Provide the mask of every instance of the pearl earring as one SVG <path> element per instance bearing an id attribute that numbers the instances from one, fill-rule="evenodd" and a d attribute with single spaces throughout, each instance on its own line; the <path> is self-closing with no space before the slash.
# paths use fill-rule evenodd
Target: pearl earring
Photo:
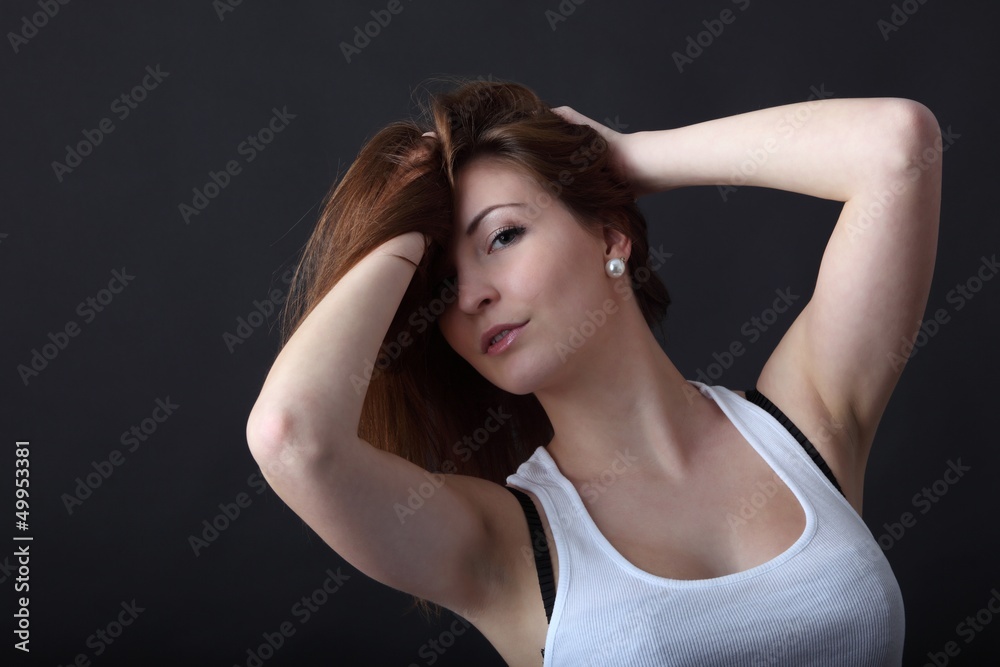
<path id="1" fill-rule="evenodd" d="M 625 271 L 625 263 L 624 258 L 615 258 L 608 261 L 605 268 L 608 275 L 613 278 L 617 278 L 623 275 Z"/>

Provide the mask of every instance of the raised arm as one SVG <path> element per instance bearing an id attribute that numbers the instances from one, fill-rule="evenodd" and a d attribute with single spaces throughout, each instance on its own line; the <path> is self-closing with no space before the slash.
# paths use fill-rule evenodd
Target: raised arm
<path id="1" fill-rule="evenodd" d="M 935 262 L 941 194 L 941 138 L 937 120 L 925 106 L 907 99 L 879 98 L 875 99 L 831 99 L 774 107 L 675 129 L 620 135 L 602 126 L 597 129 L 609 140 L 618 163 L 639 193 L 696 185 L 750 185 L 784 190 L 845 202 L 822 258 L 813 295 L 765 365 L 758 383 L 762 393 L 785 393 L 789 412 L 799 410 L 795 403 L 820 400 L 833 424 L 846 425 L 850 451 L 833 452 L 845 477 L 852 477 L 859 505 L 864 466 L 877 425 L 904 366 L 925 310 Z M 596 123 L 563 107 L 558 112 L 572 122 Z M 807 435 L 819 432 L 816 423 L 802 426 Z"/>
<path id="2" fill-rule="evenodd" d="M 273 491 L 333 549 L 365 574 L 389 586 L 459 611 L 470 609 L 483 597 L 481 571 L 489 545 L 478 498 L 485 481 L 451 474 L 418 511 L 399 514 L 398 507 L 407 503 L 408 494 L 431 480 L 428 472 L 399 456 L 378 449 L 357 437 L 364 392 L 358 390 L 350 377 L 365 377 L 367 360 L 374 360 L 424 250 L 425 240 L 421 233 L 412 232 L 393 238 L 364 257 L 322 298 L 282 349 L 268 375 L 247 423 L 247 439 L 252 453 Z"/>
<path id="3" fill-rule="evenodd" d="M 272 365 L 249 419 L 248 434 L 252 452 L 260 454 L 278 454 L 288 466 L 299 460 L 328 456 L 331 452 L 329 441 L 343 440 L 357 435 L 364 395 L 350 379 L 365 377 L 365 361 L 374 359 L 425 248 L 423 234 L 412 232 L 394 238 L 377 248 L 359 262 L 327 293 L 284 346 Z M 294 425 L 295 440 L 288 438 Z M 277 446 L 279 451 L 267 452 Z"/>

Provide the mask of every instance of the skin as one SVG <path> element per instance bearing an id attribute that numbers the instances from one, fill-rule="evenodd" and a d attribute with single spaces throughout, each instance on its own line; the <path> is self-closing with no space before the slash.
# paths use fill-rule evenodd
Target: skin
<path id="1" fill-rule="evenodd" d="M 458 276 L 459 297 L 440 317 L 441 332 L 452 348 L 490 382 L 514 394 L 535 393 L 552 422 L 555 436 L 547 448 L 566 476 L 585 480 L 608 466 L 625 447 L 642 462 L 642 473 L 652 478 L 682 475 L 690 457 L 691 437 L 705 413 L 702 397 L 694 401 L 688 384 L 658 344 L 631 293 L 628 274 L 613 279 L 604 271 L 607 259 L 630 256 L 631 244 L 623 234 L 610 230 L 596 233 L 583 227 L 562 201 L 546 198 L 544 189 L 529 174 L 494 158 L 480 157 L 462 168 L 456 177 L 456 224 L 450 255 Z M 511 347 L 495 357 L 481 353 L 480 336 L 493 325 L 529 321 Z M 605 312 L 606 318 L 574 353 L 566 353 L 572 331 L 589 321 L 586 313 Z M 471 220 L 486 208 L 510 203 L 522 205 L 496 207 L 482 219 L 471 238 L 465 234 Z"/>

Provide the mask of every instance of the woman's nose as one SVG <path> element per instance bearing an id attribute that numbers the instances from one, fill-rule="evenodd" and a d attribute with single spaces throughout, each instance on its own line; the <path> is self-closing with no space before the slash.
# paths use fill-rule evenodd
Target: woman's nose
<path id="1" fill-rule="evenodd" d="M 461 310 L 469 314 L 475 314 L 499 298 L 499 294 L 491 284 L 480 276 L 462 276 L 463 280 L 459 283 L 458 296 L 458 305 Z"/>

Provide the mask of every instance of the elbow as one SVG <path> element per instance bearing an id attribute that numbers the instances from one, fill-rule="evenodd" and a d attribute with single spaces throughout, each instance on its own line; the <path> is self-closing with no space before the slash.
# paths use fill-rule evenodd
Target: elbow
<path id="1" fill-rule="evenodd" d="M 332 452 L 332 447 L 320 447 L 317 438 L 307 436 L 298 424 L 293 412 L 285 409 L 272 407 L 262 408 L 258 402 L 252 410 L 247 422 L 246 435 L 249 451 L 269 481 L 279 476 L 287 476 L 306 471 L 318 464 L 322 460 L 328 460 Z"/>
<path id="2" fill-rule="evenodd" d="M 252 410 L 246 425 L 246 436 L 248 447 L 254 459 L 263 469 L 272 461 L 280 460 L 282 453 L 291 440 L 291 418 L 288 413 L 278 410 L 262 409 L 258 403 Z"/>
<path id="3" fill-rule="evenodd" d="M 299 436 L 290 412 L 275 408 L 261 409 L 255 405 L 247 422 L 246 434 L 248 446 L 253 457 L 267 478 L 273 479 L 280 474 L 287 474 L 308 466 L 307 462 L 313 454 L 312 449 L 304 446 L 304 439 Z"/>
<path id="4" fill-rule="evenodd" d="M 927 106 L 913 100 L 900 98 L 891 98 L 887 103 L 883 152 L 885 159 L 884 165 L 891 173 L 898 174 L 902 173 L 910 180 L 916 180 L 928 176 L 933 177 L 940 174 L 941 170 L 943 153 L 946 148 L 943 144 L 940 126 L 935 116 Z"/>

